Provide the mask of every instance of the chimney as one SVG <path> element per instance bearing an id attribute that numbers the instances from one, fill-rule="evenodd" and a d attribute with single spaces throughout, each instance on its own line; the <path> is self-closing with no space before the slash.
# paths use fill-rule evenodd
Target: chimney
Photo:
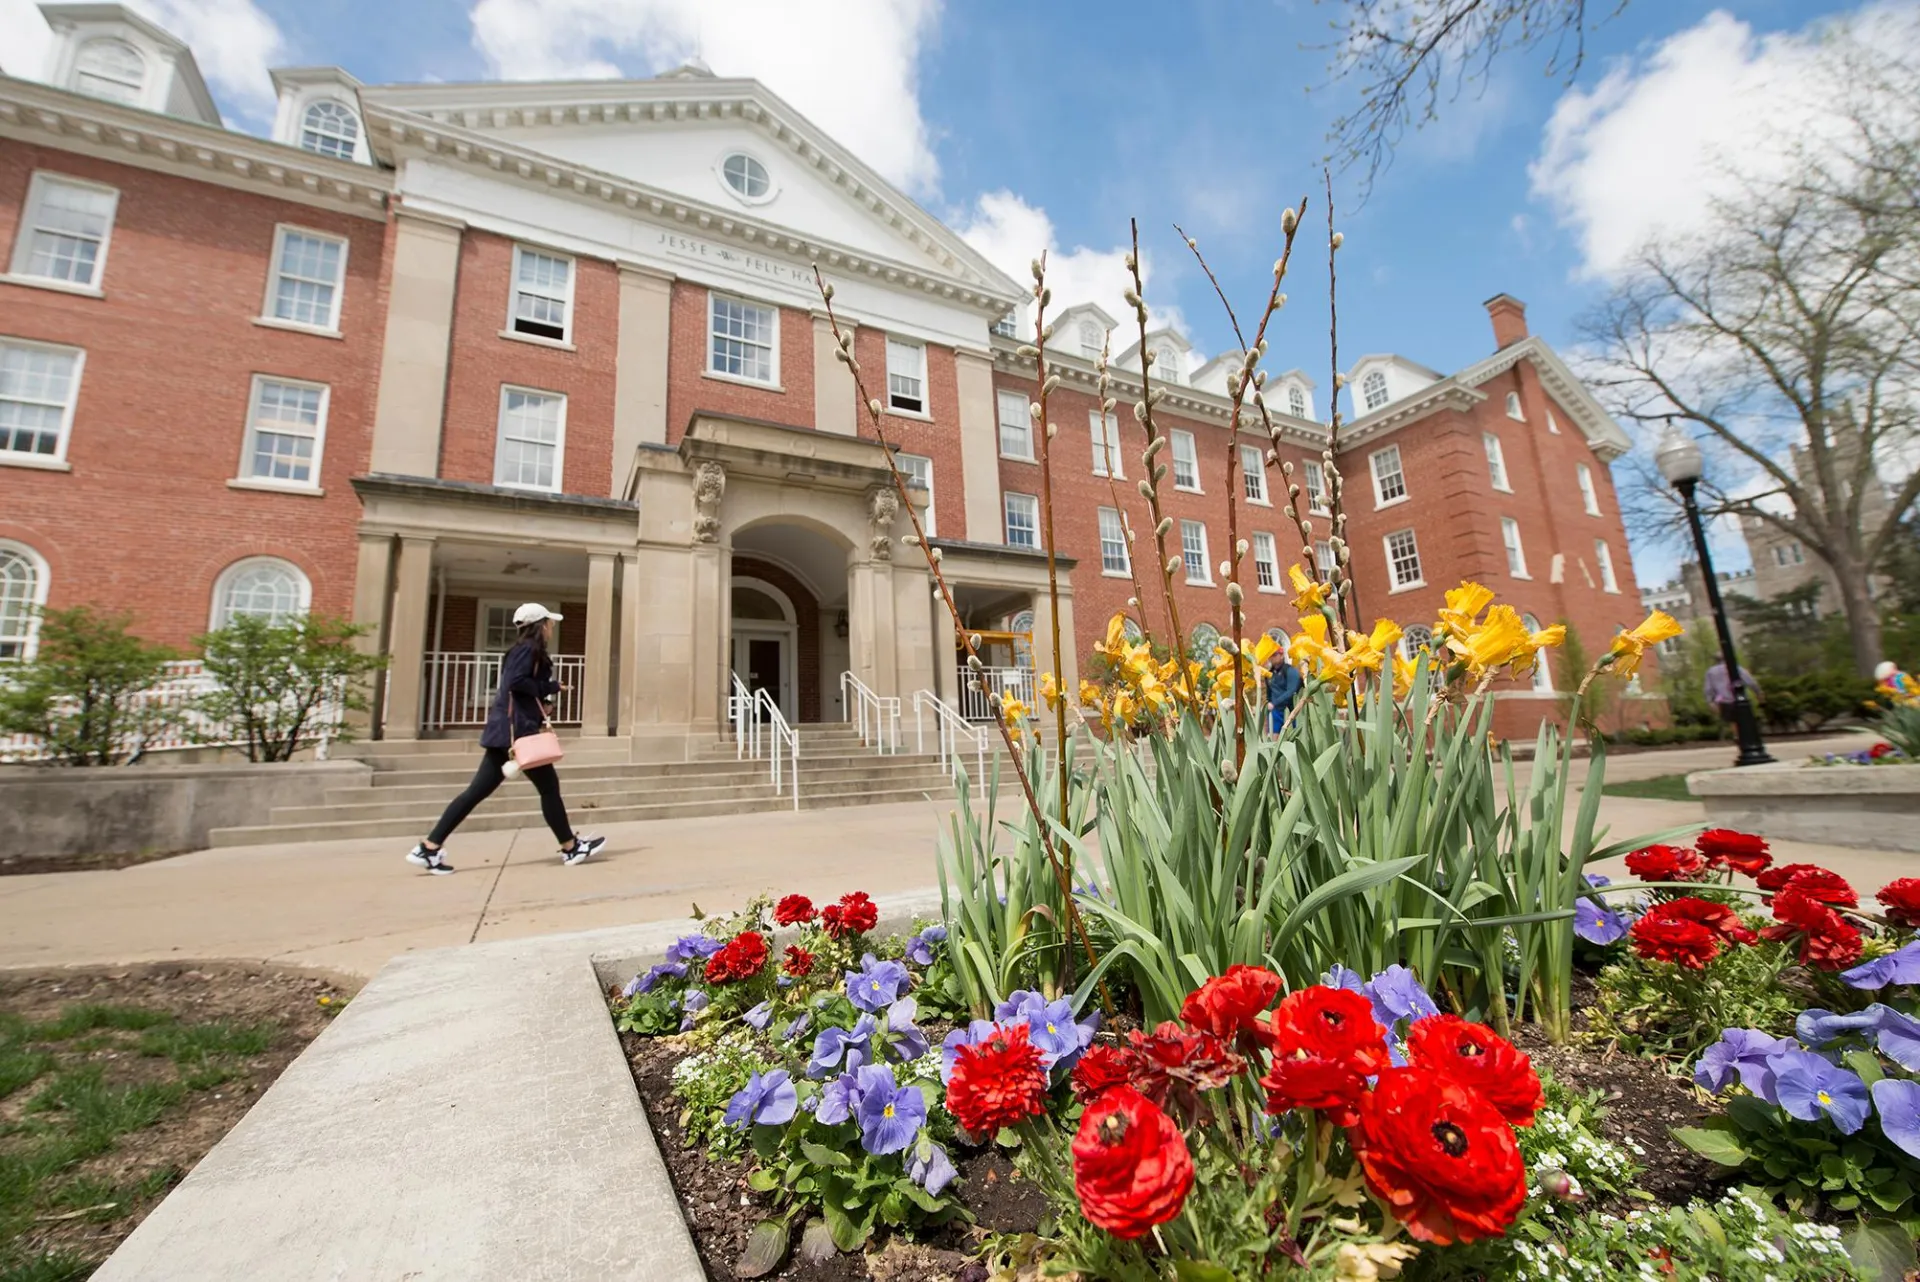
<path id="1" fill-rule="evenodd" d="M 1485 306 L 1492 322 L 1497 349 L 1503 349 L 1525 339 L 1528 335 L 1524 303 L 1503 292 L 1486 301 Z"/>

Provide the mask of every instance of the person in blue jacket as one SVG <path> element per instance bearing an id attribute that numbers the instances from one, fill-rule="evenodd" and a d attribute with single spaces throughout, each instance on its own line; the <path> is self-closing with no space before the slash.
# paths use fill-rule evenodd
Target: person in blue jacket
<path id="1" fill-rule="evenodd" d="M 467 789 L 451 802 L 430 834 L 407 853 L 406 860 L 434 875 L 448 875 L 455 870 L 444 858 L 443 844 L 477 805 L 491 795 L 511 773 L 523 773 L 539 794 L 543 818 L 559 841 L 561 862 L 569 866 L 580 864 L 605 845 L 604 837 L 576 835 L 570 826 L 555 767 L 549 763 L 520 770 L 510 762 L 513 739 L 539 732 L 547 722 L 546 704 L 562 689 L 553 678 L 554 665 L 547 651 L 553 622 L 563 619 L 537 603 L 525 603 L 513 615 L 519 638 L 502 660 L 500 681 L 479 741 L 485 755 Z"/>
<path id="2" fill-rule="evenodd" d="M 1287 640 L 1279 637 L 1280 650 L 1271 663 L 1266 685 L 1269 731 L 1276 735 L 1281 733 L 1294 702 L 1304 687 L 1304 680 L 1298 669 L 1290 663 Z"/>

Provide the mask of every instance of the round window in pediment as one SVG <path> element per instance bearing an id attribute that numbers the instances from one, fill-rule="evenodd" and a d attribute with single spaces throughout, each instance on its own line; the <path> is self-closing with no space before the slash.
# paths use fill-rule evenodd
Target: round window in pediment
<path id="1" fill-rule="evenodd" d="M 771 178 L 765 166 L 756 159 L 742 152 L 735 152 L 727 155 L 721 163 L 720 176 L 727 187 L 736 197 L 749 202 L 759 202 L 769 199 L 772 194 Z"/>

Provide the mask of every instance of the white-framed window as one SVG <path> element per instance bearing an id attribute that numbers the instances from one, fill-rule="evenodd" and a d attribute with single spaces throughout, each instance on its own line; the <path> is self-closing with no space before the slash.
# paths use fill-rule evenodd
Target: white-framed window
<path id="1" fill-rule="evenodd" d="M 1103 350 L 1105 335 L 1098 324 L 1090 320 L 1082 322 L 1079 328 L 1080 354 L 1088 360 L 1097 360 Z"/>
<path id="2" fill-rule="evenodd" d="M 1560 434 L 1560 428 L 1556 418 L 1550 406 L 1546 411 L 1547 428 L 1550 434 Z"/>
<path id="3" fill-rule="evenodd" d="M 98 288 L 102 280 L 119 194 L 115 188 L 44 172 L 34 173 L 12 259 L 12 274 L 85 288 Z"/>
<path id="4" fill-rule="evenodd" d="M 1035 628 L 1035 613 L 1030 610 L 1021 610 L 1008 620 L 1006 630 L 1015 636 L 1013 644 L 1014 656 L 1017 666 L 1031 671 L 1034 666 L 1031 638 Z"/>
<path id="5" fill-rule="evenodd" d="M 1370 412 L 1386 405 L 1389 399 L 1389 391 L 1386 377 L 1381 370 L 1373 370 L 1364 376 L 1361 385 L 1362 398 L 1365 411 Z"/>
<path id="6" fill-rule="evenodd" d="M 1238 448 L 1243 484 L 1243 494 L 1248 502 L 1261 505 L 1270 505 L 1263 452 L 1258 446 L 1242 445 Z"/>
<path id="7" fill-rule="evenodd" d="M 1329 501 L 1323 463 L 1316 461 L 1306 461 L 1303 470 L 1310 511 L 1316 514 L 1325 514 L 1330 512 Z"/>
<path id="8" fill-rule="evenodd" d="M 1279 591 L 1280 577 L 1276 540 L 1271 533 L 1255 532 L 1252 539 L 1257 587 L 1263 591 Z"/>
<path id="9" fill-rule="evenodd" d="M 513 621 L 513 615 L 520 605 L 525 603 L 525 596 L 503 601 L 482 601 L 476 613 L 474 648 L 486 653 L 503 654 L 517 644 L 520 635 L 518 626 Z M 562 630 L 566 625 L 562 623 L 550 623 L 549 650 L 554 653 L 560 652 Z M 553 614 L 561 613 L 557 599 L 540 602 Z"/>
<path id="10" fill-rule="evenodd" d="M 1804 552 L 1802 546 L 1797 542 L 1789 544 L 1781 544 L 1774 547 L 1773 554 L 1777 567 L 1785 567 L 1791 564 L 1795 565 L 1804 564 Z"/>
<path id="11" fill-rule="evenodd" d="M 1200 492 L 1196 440 L 1191 432 L 1175 429 L 1170 432 L 1173 460 L 1173 476 L 1176 489 Z"/>
<path id="12" fill-rule="evenodd" d="M 318 488 L 330 393 L 328 385 L 257 375 L 253 379 L 240 473 L 241 479 L 279 484 L 292 488 Z"/>
<path id="13" fill-rule="evenodd" d="M 27 458 L 56 462 L 64 459 L 73 420 L 84 356 L 82 349 L 0 338 L 0 460 Z"/>
<path id="14" fill-rule="evenodd" d="M 1504 516 L 1501 520 L 1502 534 L 1510 576 L 1523 579 L 1530 577 L 1527 572 L 1519 525 L 1516 519 Z"/>
<path id="15" fill-rule="evenodd" d="M 710 317 L 709 372 L 754 383 L 773 385 L 778 383 L 778 310 L 774 308 L 714 293 L 710 295 Z"/>
<path id="16" fill-rule="evenodd" d="M 1585 510 L 1589 515 L 1600 516 L 1601 512 L 1591 470 L 1585 463 L 1578 463 L 1576 467 L 1576 475 Z"/>
<path id="17" fill-rule="evenodd" d="M 1394 590 L 1422 585 L 1424 581 L 1416 539 L 1413 529 L 1404 529 L 1387 534 L 1383 540 L 1391 584 Z"/>
<path id="18" fill-rule="evenodd" d="M 303 114 L 299 144 L 302 149 L 318 154 L 345 160 L 353 160 L 360 135 L 360 123 L 352 108 L 334 99 L 321 99 L 311 104 Z"/>
<path id="19" fill-rule="evenodd" d="M 1007 546 L 1034 549 L 1039 548 L 1039 505 L 1037 496 L 1008 491 L 1004 496 L 1005 535 Z"/>
<path id="20" fill-rule="evenodd" d="M 992 324 L 989 330 L 993 335 L 1010 339 L 1016 338 L 1018 334 L 1017 328 L 1019 315 L 1019 310 L 1017 309 L 1006 314 Z"/>
<path id="21" fill-rule="evenodd" d="M 1331 540 L 1315 540 L 1314 545 L 1315 560 L 1320 574 L 1323 579 L 1332 573 L 1336 566 L 1336 560 Z"/>
<path id="22" fill-rule="evenodd" d="M 136 48 L 124 41 L 111 38 L 89 40 L 80 50 L 74 65 L 73 88 L 82 93 L 130 105 L 139 105 L 144 94 L 147 72 L 145 58 Z"/>
<path id="23" fill-rule="evenodd" d="M 1092 443 L 1092 471 L 1095 476 L 1111 476 L 1121 479 L 1125 476 L 1122 458 L 1118 421 L 1115 415 L 1090 410 L 1090 431 Z"/>
<path id="24" fill-rule="evenodd" d="M 927 505 L 922 516 L 922 525 L 925 533 L 929 538 L 937 535 L 935 516 L 933 465 L 930 457 L 895 452 L 894 458 L 901 472 L 907 478 L 909 485 L 924 488 L 927 494 Z"/>
<path id="25" fill-rule="evenodd" d="M 503 384 L 501 391 L 494 483 L 501 486 L 556 492 L 562 488 L 564 439 L 567 399 L 564 395 Z"/>
<path id="26" fill-rule="evenodd" d="M 1004 390 L 997 393 L 996 401 L 999 433 L 999 450 L 1003 457 L 1024 461 L 1034 461 L 1033 426 L 1028 397 L 1024 393 Z"/>
<path id="27" fill-rule="evenodd" d="M 728 189 L 743 200 L 756 203 L 769 199 L 772 192 L 771 178 L 765 166 L 755 158 L 742 152 L 732 152 L 724 158 L 721 165 L 721 177 Z"/>
<path id="28" fill-rule="evenodd" d="M 1098 510 L 1098 526 L 1103 574 L 1128 576 L 1131 572 L 1130 551 L 1127 541 L 1124 515 L 1117 509 L 1101 506 Z"/>
<path id="29" fill-rule="evenodd" d="M 507 327 L 510 333 L 564 343 L 570 341 L 574 283 L 574 263 L 573 258 L 517 245 L 514 252 L 512 293 Z"/>
<path id="30" fill-rule="evenodd" d="M 1217 626 L 1204 621 L 1195 625 L 1190 635 L 1188 657 L 1199 662 L 1209 662 L 1221 639 L 1221 633 Z"/>
<path id="31" fill-rule="evenodd" d="M 1517 421 L 1524 421 L 1524 414 L 1522 409 L 1520 395 L 1516 392 L 1508 392 L 1505 401 L 1507 417 Z"/>
<path id="32" fill-rule="evenodd" d="M 1602 589 L 1609 593 L 1618 593 L 1619 589 L 1608 545 L 1604 539 L 1596 539 L 1594 544 L 1596 561 L 1600 574 Z"/>
<path id="33" fill-rule="evenodd" d="M 32 547 L 8 540 L 0 540 L 0 663 L 31 660 L 36 652 L 41 610 L 45 607 L 50 584 L 47 564 Z"/>
<path id="34" fill-rule="evenodd" d="M 1288 388 L 1288 401 L 1289 411 L 1294 417 L 1304 419 L 1308 417 L 1308 408 L 1304 389 L 1297 384 L 1290 384 Z"/>
<path id="35" fill-rule="evenodd" d="M 1412 624 L 1403 631 L 1398 647 L 1401 657 L 1413 662 L 1420 651 L 1425 650 L 1431 652 L 1433 645 L 1432 629 L 1423 624 Z"/>
<path id="36" fill-rule="evenodd" d="M 1536 653 L 1531 675 L 1531 687 L 1534 692 L 1540 694 L 1553 694 L 1554 686 L 1548 660 L 1548 654 L 1551 647 L 1541 647 Z M 1536 633 L 1542 630 L 1540 620 L 1530 613 L 1522 615 L 1522 625 L 1531 633 Z"/>
<path id="37" fill-rule="evenodd" d="M 887 360 L 888 404 L 890 409 L 916 414 L 926 414 L 927 354 L 923 344 L 888 337 L 886 346 Z"/>
<path id="38" fill-rule="evenodd" d="M 1157 348 L 1151 371 L 1152 378 L 1166 385 L 1179 385 L 1184 381 L 1178 350 L 1170 346 Z"/>
<path id="39" fill-rule="evenodd" d="M 1505 492 L 1511 492 L 1501 439 L 1493 432 L 1485 432 L 1482 437 L 1488 465 L 1491 483 L 1494 489 Z"/>
<path id="40" fill-rule="evenodd" d="M 224 627 L 236 617 L 244 615 L 263 618 L 269 623 L 279 623 L 305 614 L 311 604 L 311 586 L 307 577 L 298 567 L 283 559 L 263 556 L 247 558 L 229 565 L 215 581 L 210 622 L 212 631 Z"/>
<path id="41" fill-rule="evenodd" d="M 1407 496 L 1407 491 L 1400 453 L 1397 445 L 1390 445 L 1370 455 L 1370 464 L 1376 490 L 1376 506 L 1382 506 L 1403 499 Z"/>
<path id="42" fill-rule="evenodd" d="M 1180 524 L 1182 555 L 1186 579 L 1189 584 L 1207 585 L 1212 583 L 1210 572 L 1206 524 L 1196 520 L 1182 520 Z"/>
<path id="43" fill-rule="evenodd" d="M 347 240 L 284 224 L 276 229 L 275 243 L 264 314 L 267 319 L 334 333 L 340 328 L 340 304 L 348 247 Z"/>

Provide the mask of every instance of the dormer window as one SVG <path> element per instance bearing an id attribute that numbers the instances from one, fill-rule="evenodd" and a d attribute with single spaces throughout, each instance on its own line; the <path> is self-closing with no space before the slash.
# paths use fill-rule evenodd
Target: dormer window
<path id="1" fill-rule="evenodd" d="M 1171 384 L 1180 384 L 1183 379 L 1179 364 L 1179 355 L 1174 347 L 1164 347 L 1157 350 L 1152 373 L 1164 383 Z"/>
<path id="2" fill-rule="evenodd" d="M 1101 354 L 1104 344 L 1104 334 L 1098 325 L 1090 320 L 1081 324 L 1079 334 L 1081 352 L 1082 356 L 1090 360 L 1096 360 Z"/>
<path id="3" fill-rule="evenodd" d="M 1288 390 L 1288 399 L 1289 411 L 1294 417 L 1304 419 L 1308 416 L 1307 412 L 1308 408 L 1304 391 L 1298 384 L 1290 384 Z"/>
<path id="4" fill-rule="evenodd" d="M 360 134 L 359 121 L 350 108 L 337 101 L 328 99 L 314 102 L 303 115 L 299 146 L 311 152 L 345 160 L 353 159 Z"/>
<path id="5" fill-rule="evenodd" d="M 765 166 L 756 159 L 742 152 L 735 152 L 727 155 L 721 163 L 720 174 L 725 185 L 735 196 L 748 203 L 759 203 L 771 198 L 772 192 L 771 178 Z"/>
<path id="6" fill-rule="evenodd" d="M 1384 373 L 1377 369 L 1369 372 L 1362 380 L 1361 390 L 1365 410 L 1369 412 L 1379 409 L 1388 403 L 1389 397 L 1388 383 Z"/>
<path id="7" fill-rule="evenodd" d="M 145 60 L 139 51 L 125 41 L 109 38 L 91 40 L 81 48 L 75 62 L 73 87 L 78 91 L 93 96 L 130 105 L 139 105 L 144 97 L 147 72 Z"/>

